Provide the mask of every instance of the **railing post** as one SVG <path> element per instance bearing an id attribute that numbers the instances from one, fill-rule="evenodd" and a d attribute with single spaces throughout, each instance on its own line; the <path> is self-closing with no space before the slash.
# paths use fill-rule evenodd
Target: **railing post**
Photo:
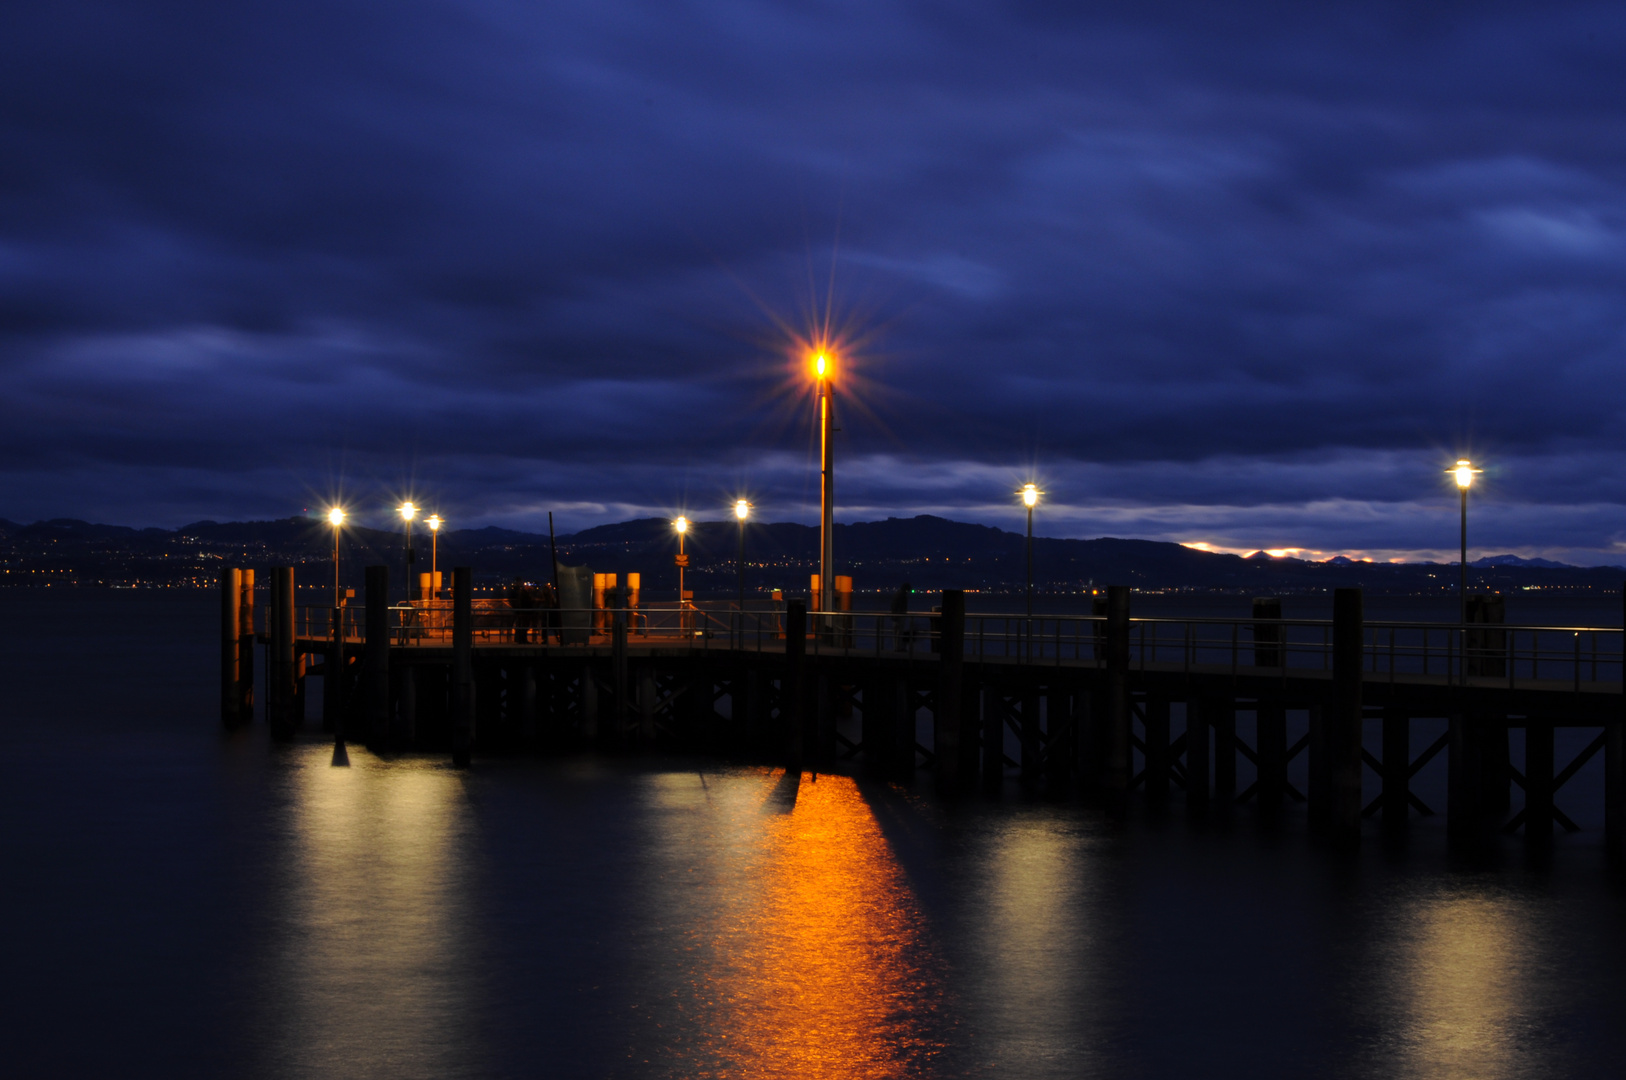
<path id="1" fill-rule="evenodd" d="M 474 682 L 472 668 L 472 567 L 455 567 L 453 573 L 453 661 L 451 685 L 453 763 L 456 768 L 469 768 L 475 728 Z M 583 674 L 584 683 L 591 679 L 590 671 Z"/>
<path id="2" fill-rule="evenodd" d="M 224 726 L 235 727 L 241 722 L 241 689 L 239 679 L 239 637 L 241 573 L 237 568 L 222 569 L 220 581 L 221 619 L 221 721 Z"/>
<path id="3" fill-rule="evenodd" d="M 365 634 L 363 680 L 368 745 L 376 754 L 387 748 L 389 716 L 389 664 L 390 632 L 388 612 L 389 570 L 387 566 L 368 566 L 365 571 Z"/>
<path id="4" fill-rule="evenodd" d="M 1106 710 L 1104 739 L 1105 757 L 1103 783 L 1106 806 L 1109 813 L 1120 816 L 1126 812 L 1129 783 L 1132 775 L 1131 715 L 1129 677 L 1130 650 L 1131 646 L 1130 591 L 1127 586 L 1109 586 L 1107 597 L 1106 648 L 1107 675 L 1106 684 Z"/>

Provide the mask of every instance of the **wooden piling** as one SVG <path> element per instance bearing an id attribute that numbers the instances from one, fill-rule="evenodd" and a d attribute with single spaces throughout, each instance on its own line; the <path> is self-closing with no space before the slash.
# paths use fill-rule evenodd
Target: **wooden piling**
<path id="1" fill-rule="evenodd" d="M 1217 810 L 1224 811 L 1231 809 L 1236 797 L 1236 762 L 1237 758 L 1236 709 L 1234 699 L 1216 697 L 1211 700 L 1208 723 L 1213 735 L 1213 804 Z"/>
<path id="2" fill-rule="evenodd" d="M 935 703 L 934 730 L 937 788 L 942 795 L 963 795 L 969 788 L 975 770 L 967 769 L 962 724 L 964 712 L 964 633 L 965 619 L 964 592 L 960 590 L 944 590 L 940 621 L 938 684 Z"/>
<path id="3" fill-rule="evenodd" d="M 1004 695 L 1000 689 L 992 685 L 985 685 L 982 691 L 984 699 L 981 708 L 982 721 L 980 739 L 982 790 L 987 796 L 997 796 L 1002 792 L 1004 777 L 1004 736 L 1005 730 L 1004 707 Z"/>
<path id="4" fill-rule="evenodd" d="M 1206 815 L 1210 802 L 1210 719 L 1225 703 L 1210 695 L 1187 701 L 1185 755 L 1187 813 L 1196 818 Z"/>
<path id="5" fill-rule="evenodd" d="M 785 758 L 787 772 L 799 775 L 804 763 L 804 736 L 803 725 L 806 708 L 804 678 L 807 626 L 807 608 L 801 600 L 790 600 L 785 615 L 786 641 L 785 655 L 786 665 L 781 679 L 780 708 L 782 727 L 780 742 Z"/>
<path id="6" fill-rule="evenodd" d="M 465 566 L 453 568 L 453 653 L 452 701 L 453 715 L 452 736 L 454 768 L 469 768 L 475 731 L 475 698 L 472 649 L 472 568 Z"/>
<path id="7" fill-rule="evenodd" d="M 1107 672 L 1106 685 L 1103 775 L 1104 802 L 1109 813 L 1120 816 L 1127 810 L 1127 796 L 1133 763 L 1129 674 L 1130 648 L 1130 589 L 1126 586 L 1108 586 L 1105 647 Z"/>
<path id="8" fill-rule="evenodd" d="M 1403 831 L 1409 819 L 1409 777 L 1411 761 L 1410 733 L 1411 719 L 1395 705 L 1388 705 L 1383 709 L 1381 759 L 1383 768 L 1381 801 L 1380 805 L 1382 826 L 1387 833 Z"/>
<path id="9" fill-rule="evenodd" d="M 238 649 L 238 673 L 240 700 L 240 723 L 249 724 L 253 722 L 255 706 L 255 570 L 245 567 L 240 573 Z"/>
<path id="10" fill-rule="evenodd" d="M 1525 723 L 1525 787 L 1526 791 L 1524 833 L 1527 844 L 1540 849 L 1552 841 L 1554 816 L 1554 726 L 1550 718 L 1542 716 L 1527 716 Z"/>
<path id="11" fill-rule="evenodd" d="M 1147 802 L 1155 808 L 1166 806 L 1169 795 L 1169 731 L 1170 703 L 1166 698 L 1148 697 L 1144 703 L 1144 780 Z"/>
<path id="12" fill-rule="evenodd" d="M 221 620 L 221 723 L 227 727 L 237 726 L 241 721 L 241 692 L 238 670 L 241 573 L 237 568 L 222 569 L 220 580 Z"/>
<path id="13" fill-rule="evenodd" d="M 1333 628 L 1333 695 L 1323 714 L 1322 747 L 1327 758 L 1321 772 L 1327 786 L 1323 832 L 1330 841 L 1343 847 L 1359 843 L 1362 782 L 1362 670 L 1364 658 L 1364 621 L 1361 589 L 1355 588 L 1335 589 Z"/>
<path id="14" fill-rule="evenodd" d="M 362 688 L 367 744 L 375 753 L 387 753 L 389 741 L 390 701 L 390 683 L 389 571 L 387 566 L 370 566 L 365 569 L 364 589 L 365 629 Z"/>
<path id="15" fill-rule="evenodd" d="M 271 736 L 278 741 L 290 741 L 293 737 L 296 720 L 296 679 L 294 641 L 294 567 L 278 567 L 273 569 L 274 608 L 272 654 L 269 671 L 271 679 Z"/>

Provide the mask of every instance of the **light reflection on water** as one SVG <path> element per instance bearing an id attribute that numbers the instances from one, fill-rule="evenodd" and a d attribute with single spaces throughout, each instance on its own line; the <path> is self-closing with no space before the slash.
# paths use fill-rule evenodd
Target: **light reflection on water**
<path id="1" fill-rule="evenodd" d="M 863 796 L 849 777 L 763 774 L 706 779 L 669 774 L 650 780 L 650 805 L 664 811 L 655 822 L 662 846 L 675 857 L 655 904 L 668 910 L 688 906 L 672 893 L 691 890 L 696 873 L 703 875 L 706 891 L 682 932 L 689 962 L 672 971 L 675 997 L 660 1023 L 682 1015 L 691 1028 L 657 1046 L 655 1064 L 687 1075 L 864 1078 L 930 1074 L 945 1045 L 945 975 L 917 900 Z M 707 807 L 703 822 L 673 812 L 698 803 Z"/>
<path id="2" fill-rule="evenodd" d="M 462 777 L 437 763 L 417 761 L 380 762 L 363 753 L 354 754 L 355 768 L 330 768 L 326 746 L 294 756 L 285 773 L 288 818 L 276 876 L 281 894 L 267 964 L 270 976 L 261 1022 L 272 1035 L 267 1048 L 274 1072 L 324 1076 L 339 1068 L 348 1076 L 457 1075 L 478 1070 L 478 1059 L 470 1060 L 468 1017 L 479 998 L 468 938 L 473 928 L 465 838 L 472 825 Z"/>

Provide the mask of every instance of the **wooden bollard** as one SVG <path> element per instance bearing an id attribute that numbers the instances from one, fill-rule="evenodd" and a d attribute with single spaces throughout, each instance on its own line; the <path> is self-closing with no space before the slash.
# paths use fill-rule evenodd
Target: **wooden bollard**
<path id="1" fill-rule="evenodd" d="M 1326 757 L 1323 773 L 1326 782 L 1324 832 L 1329 840 L 1343 847 L 1359 843 L 1360 834 L 1363 705 L 1362 698 L 1362 672 L 1364 657 L 1364 622 L 1362 592 L 1357 588 L 1335 589 L 1333 628 L 1333 695 L 1323 714 L 1323 747 Z"/>
<path id="2" fill-rule="evenodd" d="M 240 723 L 249 724 L 253 722 L 255 706 L 255 570 L 245 567 L 240 573 L 238 648 L 238 675 L 240 698 Z"/>
<path id="3" fill-rule="evenodd" d="M 945 795 L 960 795 L 968 790 L 972 777 L 967 774 L 962 717 L 964 713 L 964 674 L 963 670 L 965 612 L 963 590 L 944 590 L 940 622 L 938 681 L 934 713 L 934 739 L 936 758 L 936 782 L 938 791 Z"/>
<path id="4" fill-rule="evenodd" d="M 475 708 L 472 657 L 472 567 L 455 567 L 453 573 L 453 664 L 451 686 L 453 721 L 452 727 L 453 761 L 455 768 L 466 768 L 470 765 L 475 728 Z M 584 674 L 584 681 L 590 680 L 590 675 Z"/>
<path id="5" fill-rule="evenodd" d="M 278 741 L 291 741 L 296 724 L 296 681 L 294 632 L 294 567 L 278 567 L 273 569 L 274 632 L 272 636 L 272 661 L 270 665 L 272 714 L 271 736 Z"/>
<path id="6" fill-rule="evenodd" d="M 1207 814 L 1210 800 L 1210 719 L 1223 703 L 1210 696 L 1187 702 L 1186 717 L 1186 792 L 1188 813 L 1196 818 Z"/>
<path id="7" fill-rule="evenodd" d="M 221 620 L 221 720 L 223 725 L 229 727 L 237 726 L 241 721 L 241 690 L 238 671 L 239 635 L 240 572 L 237 568 L 222 569 L 220 580 Z"/>
<path id="8" fill-rule="evenodd" d="M 801 600 L 790 600 L 785 615 L 785 669 L 781 679 L 780 695 L 782 731 L 780 735 L 780 744 L 784 751 L 787 772 L 799 776 L 804 762 L 804 714 L 806 710 L 804 676 L 807 626 L 807 608 Z"/>
<path id="9" fill-rule="evenodd" d="M 1109 586 L 1107 595 L 1106 652 L 1107 677 L 1103 739 L 1105 754 L 1103 773 L 1104 800 L 1109 813 L 1120 815 L 1125 812 L 1132 766 L 1131 711 L 1129 680 L 1130 638 L 1130 589 L 1126 586 Z"/>
<path id="10" fill-rule="evenodd" d="M 365 571 L 365 634 L 363 680 L 363 699 L 367 724 L 367 743 L 375 752 L 384 753 L 388 746 L 390 711 L 389 707 L 390 687 L 389 657 L 390 639 L 389 614 L 389 571 L 387 566 L 368 566 Z"/>

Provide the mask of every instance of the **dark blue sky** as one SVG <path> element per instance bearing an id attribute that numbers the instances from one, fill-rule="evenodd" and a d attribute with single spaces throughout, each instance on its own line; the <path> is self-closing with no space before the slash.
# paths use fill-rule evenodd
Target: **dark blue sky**
<path id="1" fill-rule="evenodd" d="M 0 517 L 74 516 L 134 524 L 288 515 L 342 490 L 363 511 L 410 489 L 460 524 L 578 527 L 652 513 L 718 514 L 741 491 L 770 519 L 816 519 L 811 409 L 794 342 L 828 309 L 849 343 L 838 454 L 840 520 L 929 512 L 1020 528 L 1014 489 L 1033 476 L 1048 490 L 1040 532 L 1204 541 L 1218 547 L 1450 557 L 1457 511 L 1442 470 L 1462 452 L 1487 465 L 1473 513 L 1475 549 L 1626 562 L 1622 398 L 1626 387 L 1626 8 L 1591 5 L 889 3 L 321 3 L 13 3 L 0 12 Z"/>

